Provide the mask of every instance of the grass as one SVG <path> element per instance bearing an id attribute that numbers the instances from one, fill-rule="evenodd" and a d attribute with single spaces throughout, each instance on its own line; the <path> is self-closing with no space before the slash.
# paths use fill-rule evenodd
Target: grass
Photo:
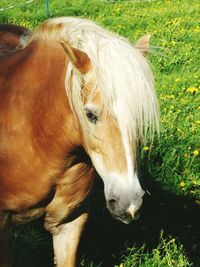
<path id="1" fill-rule="evenodd" d="M 123 263 L 115 267 L 139 267 L 137 266 L 144 267 L 167 267 L 165 266 L 172 267 L 188 267 L 193 265 L 187 260 L 187 259 L 183 250 L 183 248 L 181 245 L 177 245 L 176 240 L 173 238 L 167 240 L 163 238 L 162 232 L 161 234 L 158 247 L 152 250 L 152 252 L 148 253 L 145 250 L 145 246 L 138 248 L 140 249 L 132 247 L 134 248 L 129 249 L 129 251 L 128 255 L 123 257 Z"/>
<path id="2" fill-rule="evenodd" d="M 144 204 L 140 220 L 132 225 L 124 225 L 112 219 L 102 204 L 103 200 L 101 185 L 95 185 L 96 192 L 93 193 L 91 204 L 91 214 L 89 222 L 83 236 L 80 244 L 78 260 L 79 262 L 78 267 L 88 267 L 141 266 L 145 266 L 149 267 L 156 266 L 172 266 L 166 264 L 166 261 L 171 262 L 175 261 L 174 266 L 189 266 L 200 267 L 199 249 L 200 245 L 199 215 L 199 207 L 195 206 L 190 203 L 177 198 L 170 198 L 160 190 L 156 190 L 156 193 L 146 198 Z M 13 254 L 13 258 L 15 263 L 14 267 L 45 267 L 52 266 L 53 259 L 52 250 L 52 243 L 49 234 L 46 233 L 42 227 L 42 220 L 28 225 L 13 227 L 11 241 Z M 137 259 L 138 265 L 135 262 Z"/>
<path id="3" fill-rule="evenodd" d="M 105 27 L 126 37 L 132 42 L 149 32 L 152 36 L 152 50 L 149 56 L 155 75 L 158 99 L 160 106 L 160 117 L 161 125 L 160 138 L 156 139 L 149 151 L 150 144 L 145 144 L 146 149 L 142 149 L 141 173 L 149 179 L 143 179 L 147 186 L 152 180 L 163 194 L 172 195 L 183 199 L 187 198 L 192 204 L 200 201 L 200 174 L 199 170 L 200 160 L 200 145 L 199 141 L 200 131 L 200 75 L 199 71 L 200 61 L 199 49 L 200 43 L 199 9 L 200 5 L 198 0 L 177 0 L 139 1 L 106 1 L 88 0 L 66 1 L 50 0 L 50 16 L 78 16 L 92 19 Z M 130 254 L 119 263 L 120 267 L 136 266 L 134 260 L 140 262 L 140 266 L 171 266 L 173 260 L 178 260 L 174 266 L 189 266 L 184 250 L 176 240 L 172 242 L 173 238 L 166 241 L 162 235 L 160 241 L 155 244 L 152 240 L 153 247 L 144 247 L 139 241 L 137 245 L 143 247 L 142 249 L 133 249 Z M 25 5 L 25 0 L 19 0 L 11 1 L 1 0 L 0 8 L 5 8 L 13 4 L 14 8 L 0 11 L 0 22 L 13 22 L 32 29 L 46 19 L 45 6 L 45 1 L 37 0 Z M 165 231 L 177 235 L 182 242 L 187 239 L 192 241 L 192 229 L 186 225 L 193 225 L 193 221 L 187 221 L 187 223 L 180 226 L 180 231 L 168 230 L 166 225 Z M 32 228 L 24 232 L 17 228 L 18 237 L 13 236 L 14 244 L 21 238 L 25 241 Z M 27 241 L 31 249 L 37 247 L 40 242 L 41 233 L 35 230 L 32 237 L 35 241 L 35 245 Z M 200 248 L 199 239 L 200 235 L 196 227 L 194 233 L 196 238 L 191 243 L 191 247 L 197 246 L 196 251 Z M 168 213 L 171 213 L 170 208 L 164 211 L 158 208 L 162 218 L 169 224 Z M 86 266 L 88 261 L 80 256 L 80 266 Z M 98 266 L 97 262 L 89 261 L 88 266 Z M 45 248 L 49 250 L 49 243 L 42 242 Z M 13 251 L 19 251 L 21 244 L 17 247 L 13 246 Z M 156 221 L 146 218 L 156 227 Z M 133 246 L 135 235 L 128 245 Z M 148 238 L 140 238 L 146 243 Z M 171 263 L 166 262 L 169 255 Z M 47 260 L 42 266 L 50 264 Z M 154 195 L 154 189 L 148 188 Z M 194 216 L 194 222 L 200 220 Z M 158 201 L 166 201 L 159 197 Z M 122 242 L 126 244 L 126 236 Z M 17 254 L 17 262 L 21 262 Z M 102 263 L 107 267 L 112 265 Z M 126 245 L 119 248 L 124 250 Z M 183 211 L 186 217 L 188 212 Z M 27 260 L 31 262 L 30 255 Z M 18 263 L 19 267 L 25 266 Z M 172 205 L 176 205 L 176 199 Z M 118 254 L 116 261 L 120 258 Z M 159 226 L 159 231 L 163 228 Z M 91 259 L 91 254 L 87 257 Z M 151 198 L 156 199 L 155 195 Z M 189 210 L 191 207 L 186 205 Z M 25 267 L 29 266 L 26 262 Z M 45 234 L 44 241 L 47 238 Z M 112 267 L 115 261 L 113 260 Z"/>

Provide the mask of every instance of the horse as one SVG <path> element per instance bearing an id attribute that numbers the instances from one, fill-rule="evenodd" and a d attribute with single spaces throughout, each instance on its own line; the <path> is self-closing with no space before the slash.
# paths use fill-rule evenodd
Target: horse
<path id="1" fill-rule="evenodd" d="M 2 56 L 2 55 L 14 52 L 16 48 L 17 49 L 19 48 L 23 45 L 24 39 L 25 39 L 27 35 L 31 35 L 31 32 L 26 28 L 18 25 L 12 24 L 0 24 L 0 56 Z"/>
<path id="2" fill-rule="evenodd" d="M 152 71 L 146 57 L 149 49 L 150 35 L 145 35 L 134 46 L 127 40 L 105 29 L 93 22 L 85 19 L 69 17 L 61 17 L 47 20 L 37 27 L 33 33 L 25 39 L 22 45 L 12 53 L 5 54 L 0 57 L 0 267 L 6 267 L 11 266 L 8 245 L 8 231 L 12 220 L 27 221 L 44 215 L 44 227 L 52 234 L 55 263 L 57 267 L 74 267 L 76 263 L 76 257 L 77 249 L 82 232 L 87 221 L 89 211 L 88 202 L 94 179 L 94 174 L 96 171 L 103 181 L 106 206 L 113 217 L 122 222 L 128 224 L 137 218 L 137 214 L 142 204 L 144 192 L 140 184 L 137 172 L 137 152 L 139 143 L 146 139 L 147 133 L 150 139 L 158 127 L 158 108 Z"/>

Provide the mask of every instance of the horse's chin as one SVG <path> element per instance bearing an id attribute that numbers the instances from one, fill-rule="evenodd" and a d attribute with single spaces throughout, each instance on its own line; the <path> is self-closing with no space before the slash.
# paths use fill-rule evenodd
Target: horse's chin
<path id="1" fill-rule="evenodd" d="M 122 216 L 118 215 L 117 215 L 113 213 L 111 213 L 112 217 L 117 220 L 125 224 L 129 224 L 139 219 L 140 215 L 138 211 L 133 217 L 130 213 L 129 215 L 129 213 L 121 215 Z"/>
<path id="2" fill-rule="evenodd" d="M 118 219 L 119 221 L 125 224 L 131 224 L 134 220 L 132 218 L 128 218 L 126 219 Z"/>

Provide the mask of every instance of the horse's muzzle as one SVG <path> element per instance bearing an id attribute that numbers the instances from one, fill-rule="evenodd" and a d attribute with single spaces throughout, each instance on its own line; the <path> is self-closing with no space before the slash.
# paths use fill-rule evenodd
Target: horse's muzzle
<path id="1" fill-rule="evenodd" d="M 126 224 L 129 224 L 134 221 L 138 220 L 140 216 L 139 211 L 140 206 L 138 207 L 137 207 L 133 204 L 132 203 L 128 209 L 124 211 L 119 207 L 118 202 L 113 199 L 111 199 L 111 200 L 107 202 L 107 207 L 109 211 L 113 218 L 114 218 Z"/>

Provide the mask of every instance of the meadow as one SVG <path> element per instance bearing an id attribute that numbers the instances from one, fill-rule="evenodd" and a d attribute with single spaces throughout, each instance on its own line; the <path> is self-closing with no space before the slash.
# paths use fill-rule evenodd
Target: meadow
<path id="1" fill-rule="evenodd" d="M 139 38 L 146 34 L 152 34 L 150 53 L 148 57 L 154 71 L 158 101 L 160 106 L 160 136 L 156 137 L 153 144 L 147 143 L 142 145 L 140 151 L 140 170 L 143 184 L 150 194 L 146 196 L 141 219 L 133 225 L 125 226 L 112 220 L 106 210 L 103 198 L 103 191 L 101 182 L 97 180 L 91 201 L 92 211 L 91 217 L 80 245 L 79 254 L 79 266 L 95 267 L 99 266 L 106 267 L 116 266 L 121 267 L 160 267 L 173 266 L 182 267 L 189 266 L 200 267 L 200 144 L 199 140 L 200 132 L 200 38 L 200 22 L 199 18 L 200 4 L 198 0 L 119 1 L 87 0 L 50 0 L 49 5 L 50 17 L 61 16 L 77 16 L 91 19 L 103 26 L 127 38 L 133 43 Z M 51 266 L 52 262 L 52 254 L 48 254 L 52 249 L 51 239 L 41 228 L 40 221 L 27 226 L 18 226 L 13 229 L 11 243 L 16 267 Z M 7 1 L 1 0 L 0 7 L 0 23 L 16 23 L 33 30 L 38 24 L 47 19 L 45 9 L 45 1 L 37 0 L 28 3 L 24 0 Z"/>

